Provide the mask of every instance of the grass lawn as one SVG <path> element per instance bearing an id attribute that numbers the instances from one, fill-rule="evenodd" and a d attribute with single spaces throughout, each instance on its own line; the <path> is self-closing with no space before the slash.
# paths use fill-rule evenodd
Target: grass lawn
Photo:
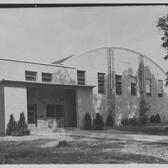
<path id="1" fill-rule="evenodd" d="M 119 140 L 111 140 L 99 139 L 93 138 L 89 140 L 76 136 L 74 136 L 74 141 L 69 141 L 67 146 L 59 147 L 55 144 L 54 146 L 55 139 L 48 140 L 44 139 L 29 141 L 0 141 L 0 164 L 36 164 L 41 163 L 39 164 L 57 163 L 61 164 L 62 163 L 66 164 L 67 163 L 73 164 L 82 163 L 142 163 L 168 163 L 167 155 L 165 155 L 168 150 L 168 146 L 164 144 L 155 143 L 139 142 Z M 46 146 L 50 143 L 53 144 L 52 146 Z"/>

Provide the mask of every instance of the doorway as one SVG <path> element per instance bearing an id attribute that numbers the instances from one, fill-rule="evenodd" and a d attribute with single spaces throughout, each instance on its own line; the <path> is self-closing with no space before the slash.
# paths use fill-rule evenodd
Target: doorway
<path id="1" fill-rule="evenodd" d="M 28 110 L 27 108 L 28 114 L 28 124 L 35 124 L 37 127 L 37 105 L 35 104 L 28 104 Z"/>

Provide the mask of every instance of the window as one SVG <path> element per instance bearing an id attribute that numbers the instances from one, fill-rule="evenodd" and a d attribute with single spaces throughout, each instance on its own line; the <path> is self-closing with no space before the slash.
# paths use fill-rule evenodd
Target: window
<path id="1" fill-rule="evenodd" d="M 62 105 L 56 105 L 56 118 L 59 119 L 62 117 L 64 117 L 64 106 Z"/>
<path id="2" fill-rule="evenodd" d="M 146 94 L 147 96 L 151 96 L 151 79 L 146 79 Z"/>
<path id="3" fill-rule="evenodd" d="M 163 80 L 158 80 L 158 95 L 159 97 L 163 97 Z"/>
<path id="4" fill-rule="evenodd" d="M 42 76 L 42 81 L 45 82 L 51 82 L 52 80 L 52 74 L 50 73 L 44 73 L 43 71 Z"/>
<path id="5" fill-rule="evenodd" d="M 37 77 L 37 72 L 29 71 L 25 71 L 25 79 L 29 81 L 35 81 Z"/>
<path id="6" fill-rule="evenodd" d="M 53 104 L 47 104 L 47 108 L 46 106 L 47 110 L 46 108 L 47 113 L 47 117 L 55 117 L 56 116 L 55 111 L 55 105 Z"/>
<path id="7" fill-rule="evenodd" d="M 85 71 L 82 71 L 78 70 L 77 72 L 77 76 L 78 84 L 81 85 L 85 85 Z"/>
<path id="8" fill-rule="evenodd" d="M 105 79 L 104 78 L 105 74 L 103 73 L 98 73 L 98 93 L 103 94 L 104 94 L 105 90 Z"/>
<path id="9" fill-rule="evenodd" d="M 116 75 L 116 93 L 117 95 L 121 95 L 122 93 L 122 76 L 120 75 Z"/>
<path id="10" fill-rule="evenodd" d="M 131 82 L 131 94 L 132 96 L 136 96 L 137 92 L 136 85 L 137 85 L 137 81 L 136 77 L 131 76 L 130 80 Z"/>

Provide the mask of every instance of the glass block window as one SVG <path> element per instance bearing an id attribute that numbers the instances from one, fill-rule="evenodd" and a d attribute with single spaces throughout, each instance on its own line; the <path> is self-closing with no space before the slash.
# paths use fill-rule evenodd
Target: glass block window
<path id="1" fill-rule="evenodd" d="M 147 96 L 151 96 L 151 79 L 146 79 L 145 85 L 146 87 L 146 94 Z"/>
<path id="2" fill-rule="evenodd" d="M 163 97 L 163 80 L 158 80 L 158 95 L 159 97 Z"/>
<path id="3" fill-rule="evenodd" d="M 52 73 L 44 73 L 43 71 L 42 76 L 42 81 L 45 82 L 51 82 L 52 80 Z"/>
<path id="4" fill-rule="evenodd" d="M 37 77 L 37 72 L 31 71 L 25 71 L 25 79 L 29 81 L 36 81 Z"/>
<path id="5" fill-rule="evenodd" d="M 98 93 L 103 94 L 105 93 L 105 74 L 103 73 L 98 73 Z"/>
<path id="6" fill-rule="evenodd" d="M 78 70 L 77 73 L 77 77 L 78 85 L 85 85 L 85 71 Z"/>
<path id="7" fill-rule="evenodd" d="M 116 94 L 118 95 L 122 95 L 122 76 L 120 75 L 116 75 Z"/>

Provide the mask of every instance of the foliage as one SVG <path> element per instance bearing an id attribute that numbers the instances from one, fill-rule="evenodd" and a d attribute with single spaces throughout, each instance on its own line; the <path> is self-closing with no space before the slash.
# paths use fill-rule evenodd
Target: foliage
<path id="1" fill-rule="evenodd" d="M 18 136 L 21 135 L 19 136 L 24 135 L 29 135 L 30 133 L 30 129 L 29 131 L 28 126 L 25 120 L 25 117 L 23 111 L 20 115 L 20 118 L 18 122 L 18 133 L 16 133 Z"/>
<path id="2" fill-rule="evenodd" d="M 12 135 L 13 133 L 14 132 L 18 130 L 18 126 L 17 123 L 14 118 L 13 114 L 11 114 L 10 117 L 10 119 L 7 125 L 7 135 Z"/>
<path id="3" fill-rule="evenodd" d="M 150 123 L 160 123 L 161 122 L 160 115 L 158 114 L 154 115 L 153 114 L 150 118 Z"/>
<path id="4" fill-rule="evenodd" d="M 155 116 L 153 114 L 150 118 L 150 123 L 155 123 Z"/>
<path id="5" fill-rule="evenodd" d="M 148 120 L 147 116 L 147 112 L 150 110 L 150 106 L 148 102 L 146 102 L 144 97 L 142 95 L 141 101 L 140 99 L 139 110 L 140 116 L 139 121 L 141 125 L 142 123 L 142 125 L 147 123 L 147 118 Z"/>
<path id="6" fill-rule="evenodd" d="M 93 129 L 96 130 L 103 130 L 104 128 L 104 124 L 103 117 L 98 113 L 97 112 L 96 117 L 93 122 Z"/>
<path id="7" fill-rule="evenodd" d="M 106 123 L 106 126 L 113 126 L 114 124 L 114 120 L 111 114 L 109 115 L 108 115 Z"/>
<path id="8" fill-rule="evenodd" d="M 162 47 L 166 49 L 167 51 L 167 53 L 165 57 L 164 58 L 166 61 L 168 58 L 168 13 L 167 15 L 160 18 L 159 19 L 157 25 L 158 28 L 164 32 L 164 34 L 162 38 L 161 38 L 163 42 L 162 45 Z"/>
<path id="9" fill-rule="evenodd" d="M 121 121 L 122 125 L 127 126 L 125 125 L 130 125 L 134 126 L 138 124 L 138 120 L 135 118 L 126 118 Z"/>
<path id="10" fill-rule="evenodd" d="M 19 119 L 18 123 L 16 122 L 13 116 L 13 114 L 10 115 L 10 119 L 8 124 L 7 127 L 7 135 L 18 136 L 28 135 L 30 134 L 30 130 L 29 130 L 26 122 L 25 119 L 25 118 L 23 111 L 20 115 L 20 119 Z"/>
<path id="11" fill-rule="evenodd" d="M 84 123 L 84 129 L 87 130 L 91 130 L 92 128 L 92 121 L 90 113 L 86 112 L 85 114 Z"/>
<path id="12" fill-rule="evenodd" d="M 160 123 L 161 122 L 160 115 L 158 114 L 156 114 L 155 119 L 155 123 Z"/>

